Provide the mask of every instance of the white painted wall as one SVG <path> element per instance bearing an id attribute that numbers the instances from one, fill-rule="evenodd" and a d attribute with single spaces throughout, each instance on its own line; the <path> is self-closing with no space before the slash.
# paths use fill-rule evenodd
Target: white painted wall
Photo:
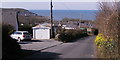
<path id="1" fill-rule="evenodd" d="M 33 38 L 36 39 L 50 39 L 50 29 L 48 28 L 36 28 L 38 29 L 33 29 Z"/>

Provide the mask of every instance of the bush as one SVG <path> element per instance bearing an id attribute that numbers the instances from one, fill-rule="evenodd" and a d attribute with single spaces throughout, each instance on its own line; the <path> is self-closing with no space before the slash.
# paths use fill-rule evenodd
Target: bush
<path id="1" fill-rule="evenodd" d="M 113 39 L 109 39 L 105 38 L 105 36 L 101 33 L 99 34 L 98 35 L 95 40 L 95 42 L 97 49 L 98 54 L 97 55 L 98 57 L 107 58 L 111 58 L 116 56 L 112 53 L 116 50 L 113 49 L 115 49 L 115 45 L 116 43 Z M 108 54 L 109 54 L 109 55 L 108 56 Z M 110 54 L 111 54 L 111 55 L 110 56 Z"/>
<path id="2" fill-rule="evenodd" d="M 102 47 L 112 49 L 114 47 L 115 41 L 114 43 L 113 39 L 106 39 L 103 34 L 99 33 L 101 34 L 97 34 L 99 35 L 96 37 L 95 43 L 99 49 L 100 48 Z"/>
<path id="3" fill-rule="evenodd" d="M 6 33 L 7 34 L 9 35 L 15 31 L 13 26 L 12 26 L 8 24 L 2 23 L 2 30 L 4 34 L 3 37 Z"/>
<path id="4" fill-rule="evenodd" d="M 27 31 L 32 34 L 32 26 L 31 26 L 27 24 L 26 24 L 22 26 L 19 26 L 19 30 L 22 31 Z"/>
<path id="5" fill-rule="evenodd" d="M 12 31 L 12 26 L 11 26 L 7 24 L 2 24 L 2 54 L 3 52 L 2 57 L 5 58 L 15 58 L 15 56 L 19 56 L 20 52 L 21 54 L 21 50 L 20 45 L 16 42 L 17 41 L 13 39 L 9 36 L 9 32 Z"/>
<path id="6" fill-rule="evenodd" d="M 120 28 L 120 2 L 115 2 L 118 0 L 114 0 L 111 2 L 100 2 L 100 8 L 98 13 L 97 14 L 96 21 L 96 25 L 99 31 L 99 33 L 100 33 L 104 34 L 104 38 L 108 40 L 113 39 L 114 41 L 115 42 L 116 42 L 114 50 L 117 50 L 111 53 L 113 54 L 110 53 L 108 48 L 104 49 L 106 48 L 103 49 L 102 47 L 101 49 L 99 48 L 101 51 L 106 51 L 106 53 L 102 55 L 107 58 L 110 57 L 108 58 L 115 57 L 115 58 L 118 57 L 120 58 L 120 54 L 118 50 L 119 48 L 120 50 L 120 40 L 119 42 L 120 38 L 120 30 L 119 32 Z M 101 54 L 102 53 L 97 53 L 97 55 Z M 106 41 L 108 42 L 106 43 L 112 43 L 110 42 Z M 101 40 L 103 40 L 102 38 Z"/>
<path id="7" fill-rule="evenodd" d="M 64 42 L 70 42 L 74 41 L 79 38 L 83 37 L 88 36 L 87 33 L 84 33 L 80 30 L 76 30 L 70 29 L 72 30 L 67 30 L 61 32 L 61 34 L 60 32 L 58 37 L 57 40 Z"/>
<path id="8" fill-rule="evenodd" d="M 98 35 L 98 29 L 96 29 L 95 28 L 94 35 Z"/>

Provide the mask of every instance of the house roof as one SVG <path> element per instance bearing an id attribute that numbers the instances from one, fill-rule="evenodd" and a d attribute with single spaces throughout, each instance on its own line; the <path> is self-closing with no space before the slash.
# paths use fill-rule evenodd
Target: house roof
<path id="1" fill-rule="evenodd" d="M 39 24 L 34 27 L 33 26 L 33 30 L 35 28 L 49 28 L 49 30 L 51 25 L 48 23 L 42 23 L 44 24 Z"/>

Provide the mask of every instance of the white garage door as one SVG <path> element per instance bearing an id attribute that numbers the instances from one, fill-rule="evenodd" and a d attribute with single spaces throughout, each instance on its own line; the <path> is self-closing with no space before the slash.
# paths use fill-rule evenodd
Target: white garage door
<path id="1" fill-rule="evenodd" d="M 36 29 L 35 32 L 35 38 L 38 39 L 50 39 L 50 30 L 46 28 L 42 28 L 40 29 Z"/>

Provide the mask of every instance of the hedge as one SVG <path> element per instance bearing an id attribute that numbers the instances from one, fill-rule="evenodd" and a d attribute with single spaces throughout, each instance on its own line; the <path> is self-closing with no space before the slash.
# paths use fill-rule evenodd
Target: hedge
<path id="1" fill-rule="evenodd" d="M 12 30 L 13 28 L 13 27 L 7 24 L 2 24 L 2 57 L 3 59 L 10 58 L 16 58 L 17 55 L 18 57 L 21 53 L 21 49 L 20 45 L 16 42 L 17 41 L 13 39 L 8 35 L 12 32 L 11 31 L 14 31 Z"/>
<path id="2" fill-rule="evenodd" d="M 65 30 L 59 33 L 59 35 L 56 39 L 63 42 L 69 42 L 76 41 L 76 39 L 87 36 L 89 35 L 86 33 L 84 33 L 80 30 L 74 29 L 76 30 L 72 29 L 69 29 L 71 30 Z"/>

